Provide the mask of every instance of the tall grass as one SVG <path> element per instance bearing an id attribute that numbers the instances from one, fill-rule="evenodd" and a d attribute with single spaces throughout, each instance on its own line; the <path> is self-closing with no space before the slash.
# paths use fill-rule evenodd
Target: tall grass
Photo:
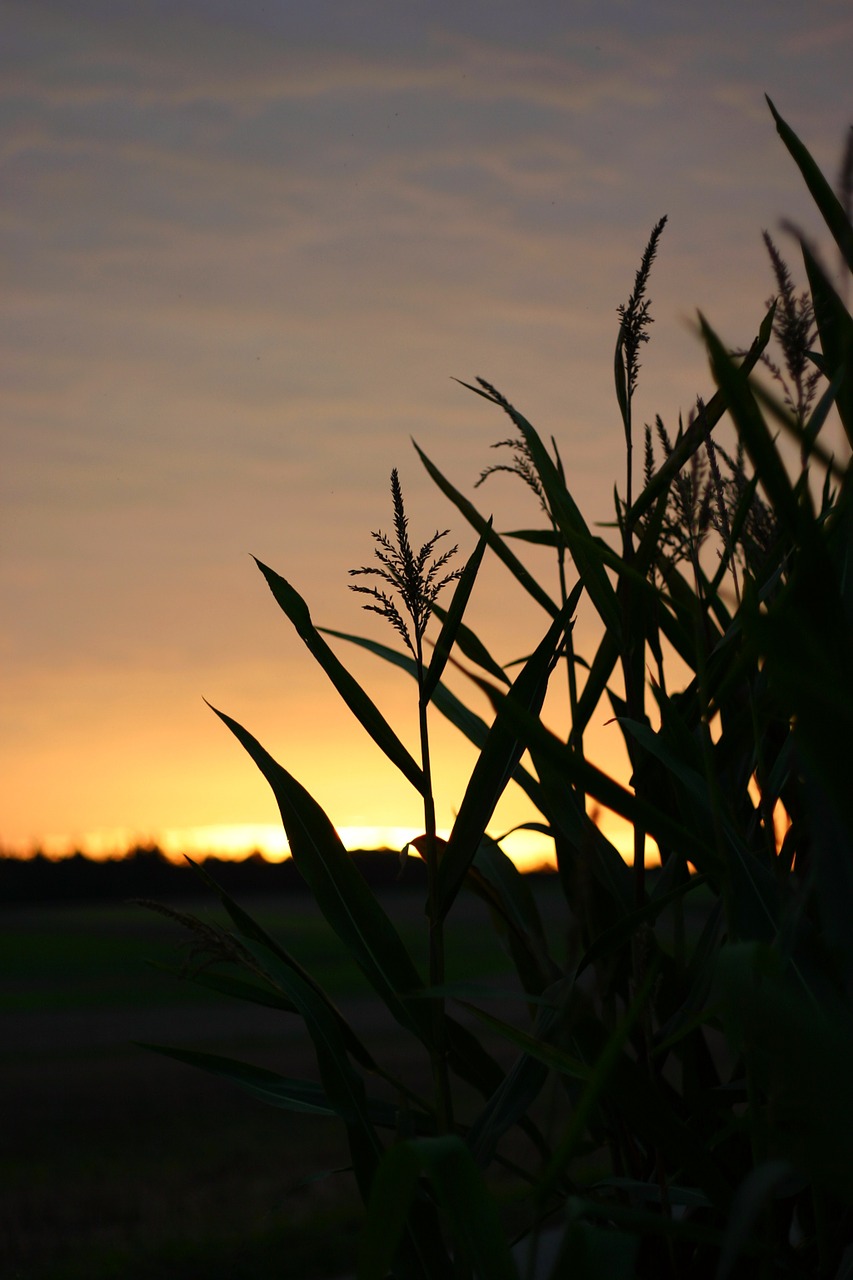
<path id="1" fill-rule="evenodd" d="M 652 311 L 647 291 L 656 253 L 665 249 L 664 218 L 652 230 L 628 301 L 619 308 L 614 360 L 616 400 L 626 443 L 626 470 L 616 497 L 616 546 L 590 528 L 568 486 L 560 454 L 497 389 L 481 379 L 469 387 L 512 423 L 497 469 L 514 471 L 535 494 L 544 527 L 501 534 L 418 447 L 425 470 L 480 540 L 463 571 L 450 571 L 439 532 L 414 554 L 396 471 L 392 478 L 395 538 L 376 533 L 378 584 L 360 585 L 404 647 L 319 630 L 295 587 L 264 564 L 259 566 L 277 602 L 360 723 L 423 798 L 425 834 L 413 843 L 428 863 L 429 974 L 420 972 L 391 919 L 360 877 L 323 809 L 242 725 L 218 712 L 272 785 L 296 864 L 325 916 L 393 1018 L 421 1045 L 431 1085 L 425 1089 L 380 1064 L 317 981 L 223 891 L 231 928 L 217 932 L 186 920 L 217 965 L 204 980 L 302 1019 L 316 1050 L 317 1077 L 300 1082 L 221 1060 L 195 1059 L 280 1108 L 336 1114 L 345 1128 L 365 1212 L 359 1278 L 545 1275 L 535 1256 L 543 1225 L 562 1228 L 553 1277 L 843 1277 L 853 1269 L 853 752 L 853 619 L 850 467 L 826 439 L 835 418 L 853 444 L 853 319 L 805 235 L 797 233 L 809 288 L 798 294 L 776 245 L 766 239 L 777 289 L 747 353 L 732 354 L 704 316 L 697 321 L 713 384 L 684 424 L 636 428 L 632 404 Z M 527 1018 L 513 1021 L 469 991 L 444 984 L 441 933 L 463 883 L 484 897 L 505 937 L 526 996 Z M 527 885 L 486 829 L 510 780 L 530 797 L 533 824 L 553 842 L 571 945 L 566 955 L 552 948 Z M 512 676 L 463 621 L 470 593 L 486 551 L 502 561 L 525 603 L 544 614 L 541 641 Z M 325 634 L 361 645 L 414 676 L 420 716 L 421 759 L 417 761 L 329 646 Z M 480 752 L 446 845 L 436 837 L 427 723 L 433 710 L 448 718 Z M 853 269 L 849 190 L 838 199 L 803 145 L 770 103 L 775 124 L 848 268 Z M 608 774 L 584 751 L 585 730 L 605 705 L 618 722 L 633 772 L 628 786 Z M 519 539 L 553 547 L 561 592 L 555 600 L 511 549 Z M 571 721 L 556 733 L 541 718 L 548 682 L 558 665 L 565 666 Z M 630 868 L 590 815 L 604 805 L 633 825 L 635 861 Z M 584 595 L 603 624 L 597 648 L 582 657 L 573 646 L 572 620 Z M 441 678 L 452 653 L 492 712 L 487 720 L 452 693 Z M 662 867 L 652 875 L 643 863 L 647 835 L 657 841 Z M 433 612 L 440 621 L 429 663 L 422 643 Z M 737 434 L 732 452 L 714 434 L 727 418 Z M 517 1055 L 507 1070 L 492 1053 L 502 1039 Z M 784 439 L 798 446 L 799 470 L 785 464 Z M 514 1236 L 527 1242 L 526 1263 L 511 1254 Z"/>

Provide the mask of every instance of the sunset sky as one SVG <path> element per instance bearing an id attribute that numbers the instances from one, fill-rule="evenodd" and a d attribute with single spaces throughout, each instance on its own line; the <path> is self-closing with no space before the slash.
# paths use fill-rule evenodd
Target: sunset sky
<path id="1" fill-rule="evenodd" d="M 733 348 L 751 341 L 773 285 L 760 231 L 770 229 L 803 279 L 783 218 L 819 230 L 798 173 L 774 131 L 765 91 L 834 181 L 853 107 L 853 14 L 848 0 L 689 3 L 679 0 L 512 3 L 202 0 L 1 0 L 0 149 L 2 156 L 2 467 L 0 471 L 0 848 L 107 851 L 154 838 L 172 848 L 264 844 L 278 811 L 262 777 L 202 699 L 234 715 L 315 795 L 350 842 L 401 840 L 422 830 L 417 799 L 349 715 L 276 605 L 250 556 L 266 561 L 307 597 L 316 623 L 394 643 L 393 633 L 348 590 L 347 570 L 370 560 L 371 530 L 391 528 L 389 471 L 399 468 L 415 542 L 448 525 L 466 555 L 475 537 L 423 472 L 409 437 L 502 529 L 537 524 L 536 502 L 507 476 L 472 491 L 507 420 L 452 379 L 486 376 L 561 448 L 573 492 L 590 521 L 611 519 L 613 482 L 623 483 L 624 443 L 611 381 L 617 318 L 653 223 L 669 215 L 650 286 L 655 322 L 644 358 L 635 416 L 671 424 L 710 388 L 706 361 L 690 324 L 699 307 Z M 521 656 L 542 636 L 546 617 L 492 564 L 473 596 L 470 621 L 501 662 Z M 337 648 L 412 749 L 417 738 L 414 688 L 405 676 L 354 649 Z M 435 721 L 439 826 L 448 827 L 474 759 L 456 732 Z M 536 816 L 522 795 L 507 795 L 492 830 Z M 594 744 L 600 762 L 623 767 L 603 708 Z M 554 592 L 557 580 L 545 551 L 524 557 Z M 576 631 L 581 652 L 594 624 L 582 603 Z"/>

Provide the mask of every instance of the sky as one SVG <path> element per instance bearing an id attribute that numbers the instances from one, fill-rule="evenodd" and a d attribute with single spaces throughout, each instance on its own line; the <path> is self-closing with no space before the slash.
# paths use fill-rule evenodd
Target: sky
<path id="1" fill-rule="evenodd" d="M 400 843 L 424 828 L 417 798 L 345 709 L 270 594 L 251 557 L 265 561 L 304 594 L 316 623 L 393 644 L 395 635 L 348 590 L 348 570 L 371 560 L 371 531 L 391 528 L 390 469 L 399 469 L 414 542 L 448 527 L 464 558 L 474 534 L 425 474 L 411 440 L 503 530 L 537 524 L 535 501 L 512 476 L 473 486 L 508 427 L 498 411 L 454 382 L 486 376 L 562 451 L 573 494 L 590 522 L 610 520 L 625 457 L 611 374 L 618 318 L 652 225 L 669 215 L 650 285 L 654 319 L 635 404 L 637 420 L 676 422 L 711 385 L 694 326 L 698 308 L 733 348 L 750 342 L 774 286 L 760 232 L 769 229 L 803 279 L 783 218 L 819 232 L 802 183 L 771 122 L 765 91 L 833 180 L 853 113 L 853 19 L 848 0 L 694 4 L 671 0 L 498 3 L 281 2 L 245 0 L 2 0 L 0 56 L 0 324 L 0 849 L 107 852 L 152 839 L 171 849 L 281 849 L 276 803 L 261 776 L 203 699 L 236 717 L 316 796 L 349 843 Z M 487 562 L 470 604 L 470 622 L 502 663 L 530 651 L 547 620 L 499 567 Z M 335 648 L 413 750 L 418 727 L 409 678 L 350 645 Z M 433 729 L 439 828 L 449 827 L 475 757 L 456 731 L 436 719 Z M 493 834 L 535 817 L 523 795 L 510 792 L 494 817 Z M 604 708 L 593 741 L 599 763 L 625 771 Z M 545 550 L 520 554 L 552 592 L 557 578 Z M 575 628 L 581 651 L 594 640 L 594 620 L 582 603 Z M 488 710 L 465 681 L 455 687 L 485 716 Z M 509 847 L 520 860 L 533 851 L 520 835 Z"/>

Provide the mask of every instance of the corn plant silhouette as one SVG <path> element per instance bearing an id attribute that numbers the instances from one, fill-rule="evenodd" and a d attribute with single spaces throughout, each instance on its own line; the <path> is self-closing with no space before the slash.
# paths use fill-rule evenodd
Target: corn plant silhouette
<path id="1" fill-rule="evenodd" d="M 395 541 L 380 531 L 373 532 L 377 564 L 349 570 L 351 576 L 377 576 L 393 593 L 373 585 L 351 584 L 351 589 L 372 599 L 362 607 L 386 618 L 414 657 L 418 694 L 419 738 L 423 776 L 424 836 L 413 841 L 427 864 L 429 932 L 429 974 L 432 987 L 441 987 L 444 981 L 443 917 L 439 911 L 437 897 L 439 847 L 437 841 L 428 722 L 429 693 L 424 655 L 424 636 L 440 591 L 463 576 L 461 567 L 444 572 L 459 548 L 455 545 L 432 558 L 436 546 L 450 531 L 437 531 L 415 554 L 409 541 L 408 524 L 397 468 L 391 472 Z M 435 1047 L 433 1051 L 433 1073 L 442 1132 L 449 1132 L 454 1121 L 447 1065 L 447 1049 L 444 1019 L 444 997 L 433 999 Z"/>
<path id="2" fill-rule="evenodd" d="M 479 539 L 460 573 L 440 531 L 414 551 L 397 473 L 392 472 L 393 536 L 375 532 L 375 563 L 352 571 L 368 608 L 386 618 L 402 647 L 317 627 L 292 583 L 259 564 L 273 597 L 366 733 L 423 799 L 425 832 L 414 841 L 428 863 L 429 976 L 426 981 L 387 908 L 365 884 L 323 808 L 239 723 L 217 712 L 271 784 L 295 861 L 321 912 L 432 1073 L 432 1095 L 382 1064 L 335 1000 L 287 948 L 214 884 L 231 922 L 227 932 L 194 931 L 216 962 L 205 969 L 205 984 L 301 1019 L 316 1051 L 317 1078 L 301 1080 L 189 1049 L 160 1050 L 229 1079 L 273 1106 L 339 1117 L 365 1209 L 357 1278 L 519 1280 L 508 1232 L 524 1239 L 533 1276 L 540 1229 L 551 1221 L 564 1228 L 560 1252 L 549 1277 L 748 1280 L 847 1276 L 853 1240 L 853 801 L 853 601 L 849 568 L 853 538 L 853 318 L 808 241 L 798 234 L 809 298 L 770 254 L 777 290 L 747 351 L 732 353 L 703 315 L 696 325 L 715 387 L 670 434 L 659 414 L 646 432 L 642 490 L 633 494 L 633 398 L 651 317 L 647 289 L 664 219 L 653 227 L 628 301 L 620 308 L 613 375 L 627 458 L 625 493 L 615 498 L 615 546 L 587 524 L 556 450 L 489 381 L 464 384 L 513 422 L 506 466 L 532 489 L 547 527 L 501 533 L 416 445 L 424 469 Z M 484 900 L 515 970 L 519 1015 L 487 1007 L 494 993 L 444 981 L 443 939 L 463 884 Z M 541 640 L 522 663 L 505 663 L 463 620 L 485 551 L 501 562 L 523 601 L 544 614 Z M 508 785 L 520 786 L 535 812 L 528 825 L 553 843 L 564 928 L 549 934 L 529 885 L 486 829 Z M 409 674 L 417 684 L 421 750 L 417 761 L 325 638 L 357 645 Z M 436 709 L 478 749 L 446 844 L 437 840 L 427 715 Z M 776 127 L 846 265 L 853 272 L 849 198 L 838 199 L 802 142 L 769 103 Z M 595 763 L 583 747 L 585 730 L 608 717 L 634 770 L 628 786 Z M 558 600 L 514 553 L 514 541 L 556 547 L 563 569 Z M 569 726 L 551 729 L 542 712 L 551 673 L 564 656 L 573 674 Z M 593 818 L 598 806 L 622 816 L 634 831 L 633 869 Z M 452 657 L 490 709 L 490 720 L 450 689 L 443 674 Z M 583 659 L 570 640 L 580 603 L 600 628 Z M 645 874 L 645 835 L 657 841 L 661 865 Z M 424 634 L 433 613 L 442 623 L 427 663 Z M 730 452 L 714 434 L 725 420 L 738 439 Z M 497 1038 L 517 1055 L 506 1068 L 493 1053 Z M 781 436 L 795 442 L 800 470 L 786 462 Z M 828 422 L 844 431 L 842 448 L 828 444 Z M 775 337 L 783 352 L 762 363 Z M 436 600 L 453 585 L 448 609 Z"/>

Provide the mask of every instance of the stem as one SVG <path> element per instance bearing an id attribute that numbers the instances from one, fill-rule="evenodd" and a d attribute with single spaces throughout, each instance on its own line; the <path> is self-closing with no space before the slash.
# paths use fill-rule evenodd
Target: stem
<path id="1" fill-rule="evenodd" d="M 566 658 L 571 727 L 567 743 L 576 749 L 583 758 L 583 731 L 577 732 L 576 715 L 578 702 L 577 675 L 575 667 L 574 652 L 571 624 L 566 629 Z M 558 567 L 561 603 L 564 607 L 568 598 L 565 567 L 565 544 L 558 542 Z M 555 534 L 559 534 L 558 527 L 552 516 L 551 523 Z"/>
<path id="2" fill-rule="evenodd" d="M 443 921 L 438 908 L 438 849 L 436 835 L 435 805 L 432 784 L 427 712 L 428 702 L 424 695 L 424 670 L 422 640 L 420 633 L 416 629 L 419 724 L 422 768 L 425 782 L 424 795 L 425 851 L 428 879 L 429 955 L 429 982 L 432 988 L 445 983 Z M 440 1132 L 452 1132 L 453 1116 L 448 1074 L 444 996 L 437 996 L 431 1001 L 433 1028 L 433 1045 L 430 1052 L 436 1105 Z"/>

